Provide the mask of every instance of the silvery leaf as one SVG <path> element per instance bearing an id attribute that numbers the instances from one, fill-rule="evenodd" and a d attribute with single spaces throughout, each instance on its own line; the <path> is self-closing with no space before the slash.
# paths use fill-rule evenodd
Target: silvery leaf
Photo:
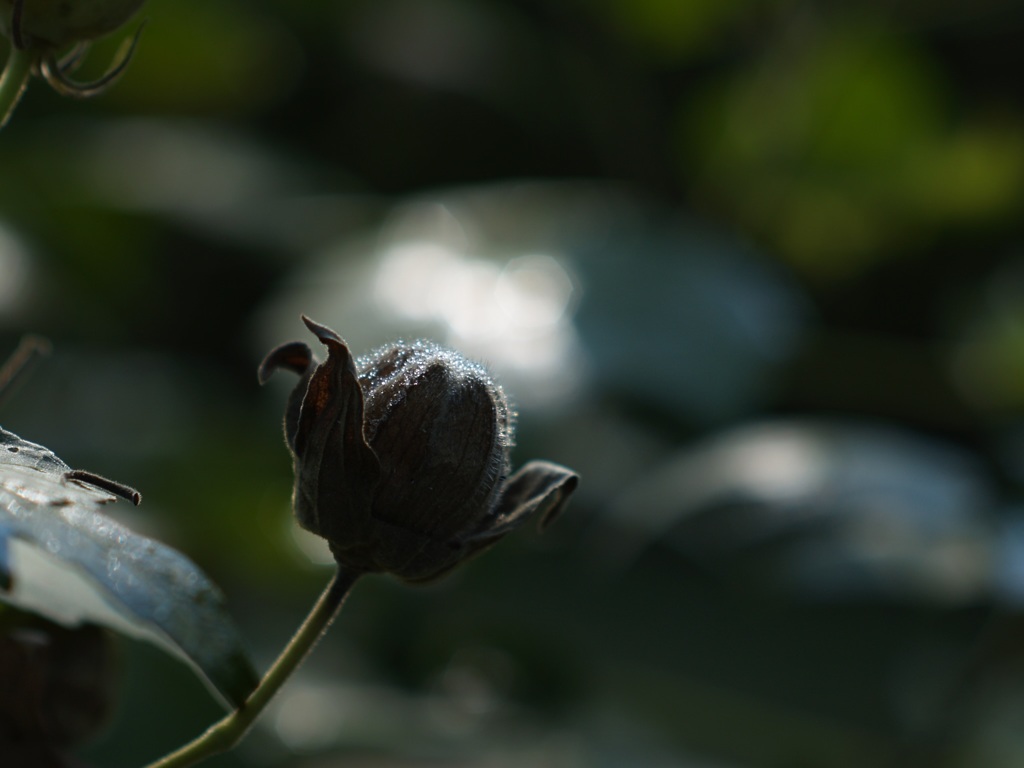
<path id="1" fill-rule="evenodd" d="M 154 643 L 189 663 L 221 701 L 232 708 L 241 704 L 259 682 L 218 589 L 195 564 L 174 549 L 137 534 L 101 513 L 100 508 L 117 500 L 111 492 L 88 480 L 87 473 L 76 473 L 47 448 L 28 442 L 0 427 L 0 599 L 70 627 L 90 621 Z"/>

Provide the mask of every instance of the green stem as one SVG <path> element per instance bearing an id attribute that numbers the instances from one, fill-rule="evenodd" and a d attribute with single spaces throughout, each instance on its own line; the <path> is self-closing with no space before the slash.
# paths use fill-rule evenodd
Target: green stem
<path id="1" fill-rule="evenodd" d="M 358 575 L 350 575 L 339 568 L 306 619 L 255 690 L 241 707 L 211 727 L 203 734 L 190 743 L 151 764 L 145 768 L 185 768 L 216 754 L 230 750 L 239 742 L 278 690 L 304 660 L 340 610 Z"/>
<path id="2" fill-rule="evenodd" d="M 34 56 L 33 52 L 12 45 L 10 51 L 6 65 L 0 78 L 0 129 L 6 124 L 24 91 L 30 77 Z"/>

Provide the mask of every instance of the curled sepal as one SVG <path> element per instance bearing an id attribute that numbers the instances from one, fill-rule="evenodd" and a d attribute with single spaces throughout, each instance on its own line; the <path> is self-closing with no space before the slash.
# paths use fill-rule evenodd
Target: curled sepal
<path id="1" fill-rule="evenodd" d="M 271 351 L 260 366 L 259 379 L 263 384 L 276 369 L 283 368 L 298 373 L 302 378 L 290 397 L 285 417 L 285 435 L 294 457 L 295 473 L 293 504 L 298 522 L 305 528 L 329 540 L 359 541 L 368 522 L 373 495 L 380 475 L 380 463 L 363 436 L 363 397 L 350 351 L 337 333 L 303 316 L 304 323 L 328 349 L 328 359 L 322 363 L 317 362 L 308 346 L 300 342 L 284 344 Z"/>
<path id="2" fill-rule="evenodd" d="M 69 74 L 77 70 L 83 61 L 90 47 L 90 43 L 85 42 L 81 42 L 76 44 L 57 61 L 60 68 L 65 74 Z"/>
<path id="3" fill-rule="evenodd" d="M 541 460 L 534 460 L 526 464 L 507 479 L 495 508 L 485 523 L 477 532 L 467 535 L 460 543 L 463 559 L 481 553 L 534 515 L 539 515 L 539 527 L 542 532 L 562 513 L 578 484 L 579 476 L 573 471 L 554 463 Z"/>
<path id="4" fill-rule="evenodd" d="M 291 342 L 279 346 L 270 352 L 261 363 L 258 373 L 258 380 L 261 385 L 266 384 L 272 374 L 279 369 L 289 370 L 300 375 L 300 384 L 293 389 L 289 397 L 285 415 L 285 435 L 288 446 L 294 454 L 296 436 L 303 397 L 317 362 L 308 346 L 301 342 Z"/>
<path id="5" fill-rule="evenodd" d="M 303 316 L 304 323 L 328 349 L 328 358 L 313 371 L 303 398 L 294 440 L 294 449 L 298 464 L 295 491 L 295 507 L 301 525 L 331 540 L 348 540 L 367 518 L 380 475 L 380 463 L 363 436 L 363 394 L 359 385 L 353 359 L 347 346 L 335 332 Z"/>
<path id="6" fill-rule="evenodd" d="M 261 385 L 266 383 L 275 371 L 282 368 L 303 375 L 311 365 L 315 363 L 311 350 L 308 345 L 302 342 L 291 342 L 279 346 L 274 349 L 265 357 L 258 370 L 258 380 Z"/>
<path id="7" fill-rule="evenodd" d="M 494 514 L 493 530 L 497 531 L 503 528 L 513 527 L 528 516 L 540 514 L 539 527 L 543 531 L 560 515 L 578 485 L 579 477 L 575 472 L 555 463 L 541 460 L 535 460 L 527 463 L 508 478 Z"/>
<path id="8" fill-rule="evenodd" d="M 62 95 L 77 98 L 90 98 L 101 94 L 118 81 L 130 62 L 143 29 L 144 22 L 138 28 L 133 36 L 121 48 L 113 63 L 106 73 L 94 81 L 80 82 L 71 78 L 70 73 L 80 62 L 89 45 L 85 44 L 78 44 L 68 56 L 58 59 L 56 52 L 48 51 L 41 58 L 39 64 L 39 73 L 55 91 Z"/>

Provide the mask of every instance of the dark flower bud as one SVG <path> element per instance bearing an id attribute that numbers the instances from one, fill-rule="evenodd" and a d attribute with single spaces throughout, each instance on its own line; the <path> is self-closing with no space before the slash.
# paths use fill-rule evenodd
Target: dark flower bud
<path id="1" fill-rule="evenodd" d="M 382 481 L 373 503 L 376 518 L 446 540 L 478 522 L 492 507 L 501 482 L 508 473 L 510 433 L 509 411 L 505 395 L 481 367 L 435 345 L 423 341 L 384 348 L 356 361 L 364 397 L 364 436 L 381 463 Z"/>
<path id="2" fill-rule="evenodd" d="M 143 6 L 144 0 L 23 0 L 0 0 L 0 29 L 6 36 L 12 36 L 12 17 L 17 15 L 19 28 L 16 36 L 25 39 L 26 47 L 43 48 L 61 48 L 69 44 L 93 40 L 117 29 L 127 22 Z"/>
<path id="3" fill-rule="evenodd" d="M 572 471 L 548 462 L 531 462 L 509 477 L 509 451 L 512 441 L 511 419 L 505 395 L 481 367 L 429 342 L 392 345 L 355 361 L 338 334 L 304 317 L 304 322 L 328 349 L 327 361 L 318 364 L 307 345 L 295 341 L 272 350 L 260 368 L 261 383 L 279 366 L 298 372 L 302 378 L 289 399 L 284 428 L 295 466 L 294 509 L 301 526 L 326 538 L 338 563 L 356 573 L 387 571 L 411 583 L 434 579 L 494 542 L 536 512 L 544 526 L 564 508 L 579 479 Z"/>

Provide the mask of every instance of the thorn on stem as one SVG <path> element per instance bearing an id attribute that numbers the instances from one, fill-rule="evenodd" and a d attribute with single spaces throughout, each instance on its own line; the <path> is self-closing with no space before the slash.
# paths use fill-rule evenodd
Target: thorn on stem
<path id="1" fill-rule="evenodd" d="M 63 475 L 64 480 L 72 480 L 86 483 L 126 499 L 137 507 L 141 502 L 141 493 L 129 486 L 85 470 L 70 470 Z"/>

